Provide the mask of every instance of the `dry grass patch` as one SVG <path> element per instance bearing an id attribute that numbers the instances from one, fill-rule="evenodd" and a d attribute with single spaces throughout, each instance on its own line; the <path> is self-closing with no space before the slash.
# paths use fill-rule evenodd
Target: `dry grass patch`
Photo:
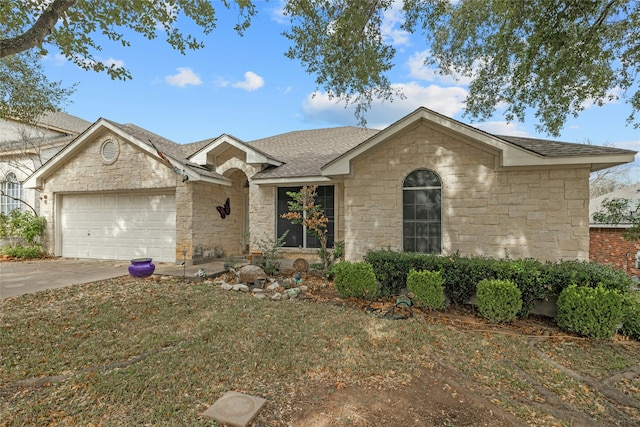
<path id="1" fill-rule="evenodd" d="M 416 421 L 452 423 L 456 418 L 450 414 L 441 419 L 428 412 L 429 406 L 449 398 L 449 405 L 437 411 L 458 411 L 472 399 L 475 406 L 468 406 L 464 416 L 472 416 L 484 404 L 492 414 L 500 408 L 533 425 L 569 425 L 576 422 L 625 425 L 640 423 L 638 396 L 638 343 L 627 341 L 596 342 L 568 336 L 543 321 L 521 322 L 514 325 L 492 325 L 468 313 L 418 312 L 410 320 L 386 320 L 364 312 L 356 301 L 342 305 L 311 300 L 278 301 L 260 300 L 238 292 L 223 291 L 213 284 L 198 284 L 173 280 L 157 281 L 122 278 L 11 298 L 0 302 L 0 410 L 3 426 L 34 425 L 215 425 L 200 414 L 229 389 L 264 397 L 269 401 L 257 419 L 261 425 L 284 426 L 326 401 L 343 390 L 363 398 L 375 396 L 403 396 L 402 406 L 390 398 L 379 410 L 387 409 L 397 418 L 385 418 L 383 413 L 357 414 L 351 419 L 336 416 L 329 425 L 377 425 L 376 420 L 389 419 L 397 426 Z M 441 388 L 438 402 L 432 402 L 411 390 L 433 390 Z M 414 419 L 397 419 L 398 407 Z M 318 406 L 312 417 L 332 409 Z M 343 414 L 349 408 L 333 408 Z"/>

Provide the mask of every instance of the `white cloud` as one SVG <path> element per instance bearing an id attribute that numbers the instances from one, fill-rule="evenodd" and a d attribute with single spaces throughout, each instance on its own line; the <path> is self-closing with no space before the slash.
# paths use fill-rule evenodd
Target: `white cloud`
<path id="1" fill-rule="evenodd" d="M 224 88 L 229 86 L 230 82 L 227 80 L 222 76 L 217 75 L 215 76 L 214 77 L 214 81 L 213 83 L 215 87 L 220 88 Z"/>
<path id="2" fill-rule="evenodd" d="M 105 65 L 106 65 L 109 67 L 113 66 L 114 67 L 124 67 L 124 61 L 120 60 L 117 60 L 111 57 L 105 61 L 103 61 Z"/>
<path id="3" fill-rule="evenodd" d="M 452 84 L 464 86 L 468 86 L 473 81 L 471 77 L 455 75 L 446 75 L 440 74 L 437 68 L 432 67 L 425 65 L 425 60 L 431 56 L 430 50 L 418 51 L 411 55 L 407 63 L 409 70 L 409 75 L 414 78 L 426 81 L 431 81 L 446 84 Z"/>
<path id="4" fill-rule="evenodd" d="M 165 76 L 165 80 L 169 85 L 174 86 L 183 87 L 189 85 L 200 85 L 202 82 L 199 76 L 193 72 L 190 68 L 182 67 L 177 68 L 178 73 L 174 75 Z"/>
<path id="5" fill-rule="evenodd" d="M 502 121 L 492 121 L 490 122 L 486 122 L 473 124 L 473 126 L 486 132 L 496 135 L 505 135 L 523 137 L 532 137 L 525 129 L 523 129 L 521 124 L 517 123 Z"/>
<path id="6" fill-rule="evenodd" d="M 435 85 L 422 86 L 414 82 L 404 84 L 394 84 L 393 88 L 400 89 L 404 94 L 406 99 L 397 99 L 392 102 L 374 102 L 366 115 L 367 127 L 380 129 L 386 127 L 399 118 L 404 116 L 422 106 L 433 110 L 441 114 L 451 117 L 462 112 L 465 106 L 464 101 L 468 93 L 465 89 L 458 87 L 443 87 Z M 317 93 L 308 95 L 302 106 L 304 115 L 309 121 L 332 123 L 344 125 L 353 125 L 357 123 L 354 114 L 355 107 L 351 106 L 345 108 L 345 104 L 334 99 L 330 99 L 326 93 Z"/>
<path id="7" fill-rule="evenodd" d="M 244 75 L 245 80 L 232 84 L 232 87 L 243 89 L 249 91 L 254 91 L 264 86 L 264 79 L 252 71 L 247 71 Z"/>
<path id="8" fill-rule="evenodd" d="M 391 44 L 395 46 L 410 45 L 410 33 L 404 30 L 400 29 L 399 25 L 401 25 L 404 21 L 403 11 L 401 9 L 402 4 L 399 2 L 395 2 L 390 9 L 384 11 L 381 24 L 381 31 L 383 36 L 390 38 L 392 42 Z"/>

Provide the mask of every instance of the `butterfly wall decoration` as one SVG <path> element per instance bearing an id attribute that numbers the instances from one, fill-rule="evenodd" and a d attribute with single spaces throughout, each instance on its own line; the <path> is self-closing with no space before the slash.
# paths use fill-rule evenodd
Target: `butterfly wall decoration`
<path id="1" fill-rule="evenodd" d="M 225 203 L 224 206 L 217 206 L 216 208 L 218 211 L 222 219 L 224 219 L 229 215 L 231 210 L 230 207 L 230 200 L 231 199 L 227 198 Z"/>

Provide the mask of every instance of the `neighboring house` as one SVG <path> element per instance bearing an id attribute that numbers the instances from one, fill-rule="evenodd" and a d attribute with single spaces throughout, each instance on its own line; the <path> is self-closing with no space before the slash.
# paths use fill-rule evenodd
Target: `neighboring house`
<path id="1" fill-rule="evenodd" d="M 330 241 L 344 241 L 347 260 L 358 260 L 370 250 L 384 249 L 491 256 L 534 257 L 542 260 L 589 259 L 589 174 L 593 171 L 633 161 L 636 152 L 614 148 L 492 135 L 422 107 L 381 131 L 350 127 L 291 132 L 246 143 L 229 135 L 182 146 L 138 127 L 100 119 L 25 181 L 26 187 L 38 189 L 46 199 L 40 211 L 48 220 L 45 247 L 56 256 L 113 259 L 151 257 L 159 261 L 196 263 L 223 249 L 227 256 L 258 250 L 261 239 L 274 240 L 288 230 L 285 253 L 291 257 L 317 255 L 317 243 L 305 233 L 300 225 L 293 226 L 279 216 L 287 210 L 287 191 L 298 191 L 302 185 L 318 184 L 319 202 L 330 219 Z"/>
<path id="2" fill-rule="evenodd" d="M 61 112 L 50 112 L 41 116 L 32 123 L 27 123 L 16 120 L 0 119 L 0 191 L 0 212 L 7 213 L 15 209 L 25 210 L 29 208 L 19 201 L 24 201 L 35 210 L 38 211 L 40 199 L 37 191 L 23 189 L 23 181 L 56 153 L 66 146 L 78 135 L 92 124 L 77 117 Z"/>
<path id="3" fill-rule="evenodd" d="M 596 223 L 593 219 L 593 214 L 601 210 L 601 206 L 605 199 L 624 199 L 631 200 L 635 207 L 640 201 L 640 187 L 636 185 L 627 187 L 595 198 L 590 201 L 590 246 L 589 259 L 600 264 L 606 264 L 618 269 L 623 270 L 628 274 L 632 276 L 640 276 L 640 269 L 636 268 L 636 257 L 640 250 L 640 242 L 636 241 L 626 241 L 623 237 L 623 232 L 632 225 L 628 223 L 610 224 L 604 224 Z"/>

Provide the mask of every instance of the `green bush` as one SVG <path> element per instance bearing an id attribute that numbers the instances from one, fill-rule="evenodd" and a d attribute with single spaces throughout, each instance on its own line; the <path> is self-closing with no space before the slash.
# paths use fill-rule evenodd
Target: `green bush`
<path id="1" fill-rule="evenodd" d="M 495 280 L 484 279 L 477 284 L 476 299 L 478 310 L 482 316 L 492 322 L 509 322 L 515 319 L 523 304 L 521 297 L 522 293 L 514 283 L 508 280 Z"/>
<path id="2" fill-rule="evenodd" d="M 335 288 L 341 297 L 353 297 L 373 299 L 376 295 L 376 278 L 372 266 L 364 262 L 358 262 L 354 263 L 348 262 L 340 262 L 334 265 L 333 270 L 335 276 L 334 280 Z"/>
<path id="3" fill-rule="evenodd" d="M 407 278 L 407 290 L 414 294 L 413 299 L 421 305 L 434 309 L 445 309 L 444 280 L 441 272 L 421 271 L 411 270 Z"/>
<path id="4" fill-rule="evenodd" d="M 640 341 L 640 298 L 634 298 L 630 295 L 624 297 L 623 304 L 623 316 L 621 334 Z M 635 293 L 640 295 L 640 291 Z"/>
<path id="5" fill-rule="evenodd" d="M 2 252 L 4 254 L 12 257 L 24 259 L 32 259 L 41 258 L 43 254 L 41 245 L 36 244 L 29 246 L 16 245 L 14 246 L 8 244 L 3 247 Z"/>
<path id="6" fill-rule="evenodd" d="M 615 290 L 607 289 L 601 284 L 594 288 L 572 285 L 563 290 L 559 295 L 557 303 L 558 311 L 556 319 L 559 327 L 564 330 L 576 333 L 580 335 L 598 339 L 610 338 L 614 336 L 623 319 L 623 296 Z"/>

